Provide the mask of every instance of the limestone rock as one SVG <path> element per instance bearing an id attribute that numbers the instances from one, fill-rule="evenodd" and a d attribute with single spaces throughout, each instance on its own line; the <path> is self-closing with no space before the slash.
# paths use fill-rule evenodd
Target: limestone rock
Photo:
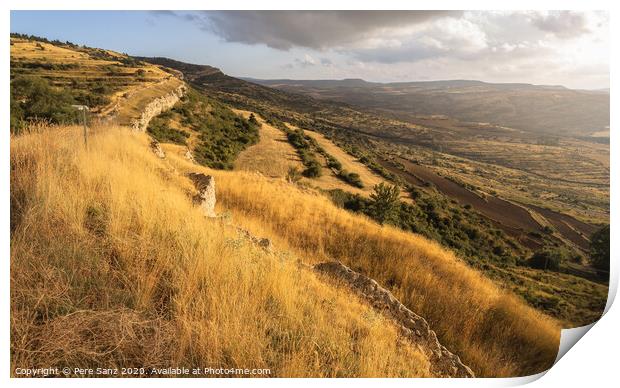
<path id="1" fill-rule="evenodd" d="M 431 362 L 431 371 L 442 377 L 476 377 L 470 368 L 463 364 L 458 356 L 452 353 L 439 343 L 435 332 L 431 330 L 426 320 L 422 317 L 414 313 L 405 306 L 386 289 L 382 287 L 374 280 L 358 273 L 338 262 L 328 262 L 315 265 L 314 269 L 337 279 L 345 283 L 373 307 L 393 320 L 397 325 L 405 337 L 415 344 L 420 346 Z"/>
<path id="2" fill-rule="evenodd" d="M 194 163 L 196 163 L 196 161 L 193 156 L 190 149 L 188 148 L 185 153 L 184 155 L 186 159 Z"/>
<path id="3" fill-rule="evenodd" d="M 249 240 L 254 244 L 260 247 L 269 252 L 273 251 L 272 250 L 272 245 L 271 241 L 267 238 L 255 237 L 257 236 L 252 235 L 249 231 L 243 228 L 239 227 L 237 227 L 237 231 L 245 238 Z"/>
<path id="4" fill-rule="evenodd" d="M 139 118 L 132 120 L 131 125 L 133 130 L 141 132 L 146 131 L 149 123 L 152 118 L 173 107 L 186 92 L 187 88 L 184 83 L 175 90 L 168 94 L 155 99 L 146 105 Z"/>
<path id="5" fill-rule="evenodd" d="M 165 157 L 165 153 L 161 147 L 160 143 L 156 140 L 153 140 L 150 144 L 152 150 L 155 154 L 157 156 L 162 159 L 166 158 Z"/>
<path id="6" fill-rule="evenodd" d="M 213 176 L 207 175 L 200 173 L 192 173 L 188 174 L 198 191 L 198 195 L 194 199 L 196 203 L 200 205 L 207 217 L 216 217 L 215 210 L 216 199 L 215 180 Z"/>

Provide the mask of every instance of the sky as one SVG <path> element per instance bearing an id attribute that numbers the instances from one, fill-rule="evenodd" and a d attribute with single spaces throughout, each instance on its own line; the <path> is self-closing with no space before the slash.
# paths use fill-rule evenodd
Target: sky
<path id="1" fill-rule="evenodd" d="M 368 81 L 390 82 L 462 79 L 473 79 L 491 82 L 519 82 L 564 86 L 577 89 L 594 89 L 609 88 L 609 65 L 610 45 L 608 13 L 592 11 L 11 11 L 11 32 L 24 33 L 142 56 L 163 56 L 187 62 L 215 66 L 231 76 L 270 79 L 330 79 L 361 78 Z"/>

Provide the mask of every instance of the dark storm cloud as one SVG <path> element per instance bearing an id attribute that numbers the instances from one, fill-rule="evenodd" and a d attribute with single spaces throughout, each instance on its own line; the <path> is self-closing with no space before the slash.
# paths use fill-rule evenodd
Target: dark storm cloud
<path id="1" fill-rule="evenodd" d="M 391 28 L 419 23 L 438 18 L 461 15 L 462 11 L 207 11 L 193 21 L 200 23 L 202 29 L 211 31 L 227 41 L 251 44 L 263 44 L 276 49 L 287 50 L 295 46 L 317 49 L 323 49 L 350 42 L 371 32 L 384 28 Z"/>

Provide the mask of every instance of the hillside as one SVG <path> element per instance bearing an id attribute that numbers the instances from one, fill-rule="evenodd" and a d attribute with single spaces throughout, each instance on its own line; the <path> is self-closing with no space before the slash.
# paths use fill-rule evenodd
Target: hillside
<path id="1" fill-rule="evenodd" d="M 375 166 L 382 159 L 392 159 L 395 153 L 405 152 L 413 155 L 410 159 L 417 162 L 423 161 L 416 154 L 425 154 L 424 164 L 435 170 L 457 159 L 471 166 L 487 166 L 483 168 L 468 168 L 466 174 L 460 173 L 462 167 L 450 169 L 458 179 L 475 187 L 482 180 L 507 199 L 527 205 L 540 206 L 572 216 L 589 223 L 602 224 L 609 221 L 609 145 L 568 137 L 559 137 L 516 130 L 492 124 L 464 122 L 446 117 L 418 117 L 406 120 L 398 120 L 388 115 L 331 100 L 320 100 L 301 94 L 287 92 L 231 77 L 209 67 L 208 76 L 201 72 L 185 73 L 185 77 L 196 87 L 232 105 L 257 112 L 268 119 L 276 119 L 293 124 L 301 128 L 315 130 L 338 140 L 339 144 L 375 160 Z M 500 169 L 502 174 L 488 174 L 488 169 Z M 150 60 L 157 64 L 162 60 L 158 58 Z"/>
<path id="2" fill-rule="evenodd" d="M 448 175 L 452 168 L 482 168 L 479 162 L 376 135 L 385 127 L 406 128 L 409 124 L 344 104 L 326 102 L 235 79 L 210 66 L 193 65 L 163 58 L 133 58 L 107 51 L 107 55 L 162 76 L 142 86 L 137 70 L 91 114 L 88 147 L 83 147 L 77 118 L 52 116 L 46 121 L 24 119 L 11 138 L 11 366 L 146 366 L 154 368 L 176 365 L 271 369 L 269 376 L 353 377 L 492 376 L 516 376 L 537 373 L 550 367 L 557 356 L 560 328 L 590 323 L 602 313 L 608 288 L 591 267 L 577 241 L 588 240 L 595 226 L 554 210 L 516 202 Z M 30 75 L 46 79 L 45 96 L 71 94 L 69 84 L 83 76 L 58 65 L 49 72 Z M 195 174 L 209 175 L 215 180 L 216 217 L 204 216 L 204 191 Z M 378 217 L 377 183 L 400 188 L 385 218 Z M 70 51 L 70 57 L 87 50 L 77 69 L 86 73 L 98 49 L 74 47 L 66 42 L 38 42 Z M 539 247 L 566 255 L 554 270 L 530 265 Z M 501 206 L 492 214 L 490 204 L 498 204 L 530 214 L 532 219 L 509 217 Z M 72 94 L 47 107 L 58 108 L 80 100 Z M 38 50 L 37 42 L 20 42 L 16 36 L 14 46 Z M 14 98 L 11 103 L 27 109 L 33 100 Z M 114 76 L 101 76 L 98 82 L 116 84 Z M 12 86 L 22 76 L 12 68 Z"/>
<path id="3" fill-rule="evenodd" d="M 522 144 L 516 140 L 495 138 L 495 144 L 489 148 L 490 140 L 461 133 L 456 129 L 459 139 L 458 148 L 461 152 L 473 147 L 472 156 L 482 157 L 479 150 L 500 153 L 506 162 L 490 161 L 485 163 L 437 151 L 433 148 L 409 144 L 394 136 L 377 136 L 375 124 L 394 133 L 403 123 L 369 113 L 341 104 L 317 100 L 301 95 L 291 94 L 231 77 L 208 68 L 208 76 L 185 74 L 195 88 L 230 104 L 251 111 L 285 133 L 291 128 L 303 128 L 307 136 L 317 130 L 333 146 L 344 151 L 373 173 L 404 188 L 401 194 L 403 204 L 394 223 L 402 228 L 425 236 L 453 249 L 459 256 L 497 282 L 524 297 L 527 302 L 571 326 L 579 326 L 598 316 L 604 307 L 607 291 L 587 261 L 590 234 L 599 228 L 592 220 L 598 223 L 608 219 L 608 179 L 603 156 L 584 164 L 576 163 L 574 151 L 564 144 L 551 146 Z M 373 216 L 368 199 L 353 197 L 348 193 L 369 195 L 350 185 L 328 186 L 326 176 L 333 182 L 331 171 L 323 169 L 320 176 L 302 182 L 327 190 L 334 203 L 351 211 Z M 528 268 L 528 261 L 536 252 L 558 252 L 561 262 L 560 272 L 551 276 L 536 268 Z M 521 163 L 535 163 L 550 172 L 562 170 L 558 167 L 565 164 L 567 171 L 560 182 L 528 169 L 515 168 Z M 575 182 L 565 178 L 576 173 L 589 174 L 597 183 Z M 422 132 L 433 131 L 447 135 L 445 128 L 434 128 L 427 125 L 417 129 Z M 595 150 L 586 153 L 583 141 L 578 145 L 581 158 L 597 154 Z M 321 153 L 311 145 L 309 155 L 320 163 Z M 273 161 L 279 159 L 278 152 L 271 156 L 267 153 L 260 156 Z M 592 168 L 603 170 L 592 176 Z"/>
<path id="4" fill-rule="evenodd" d="M 16 93 L 15 100 L 23 101 L 23 106 L 11 103 L 11 130 L 17 130 L 30 120 L 47 120 L 53 123 L 62 123 L 71 122 L 75 117 L 75 111 L 65 105 L 74 104 L 89 106 L 89 119 L 127 125 L 138 118 L 148 103 L 154 99 L 172 92 L 180 86 L 181 82 L 171 70 L 166 71 L 157 66 L 137 61 L 129 56 L 102 49 L 79 46 L 69 42 L 48 41 L 47 39 L 17 34 L 12 34 L 10 46 L 11 52 L 11 77 L 13 85 L 20 84 L 22 88 L 13 87 L 12 92 Z M 55 88 L 62 91 L 51 101 L 35 106 L 27 104 L 29 96 L 37 90 Z M 59 111 L 63 111 L 64 115 L 58 115 Z M 64 106 L 55 103 L 64 102 Z"/>
<path id="5" fill-rule="evenodd" d="M 12 263 L 12 366 L 41 367 L 45 366 L 162 368 L 177 365 L 270 369 L 270 376 L 385 376 L 418 377 L 431 375 L 428 355 L 401 341 L 395 326 L 340 287 L 318 278 L 311 271 L 297 266 L 292 258 L 263 251 L 222 221 L 205 219 L 184 192 L 190 182 L 148 151 L 148 137 L 135 135 L 124 128 L 100 128 L 91 143 L 92 152 L 73 146 L 80 141 L 80 128 L 67 127 L 29 134 L 12 140 Z"/>
<path id="6" fill-rule="evenodd" d="M 535 133 L 545 133 L 557 135 L 572 135 L 589 136 L 595 133 L 609 128 L 609 94 L 601 91 L 572 90 L 559 86 L 552 86 L 525 84 L 498 84 L 464 80 L 386 83 L 373 83 L 360 80 L 250 80 L 253 82 L 291 92 L 302 93 L 316 98 L 343 102 L 366 108 L 375 109 L 390 113 L 403 120 L 413 120 L 420 115 L 442 115 L 469 122 L 484 122 L 524 130 Z"/>
<path id="7" fill-rule="evenodd" d="M 365 304 L 356 304 L 346 292 L 318 279 L 302 268 L 296 270 L 294 258 L 310 264 L 337 258 L 391 286 L 396 295 L 415 311 L 427 317 L 441 339 L 458 352 L 481 375 L 505 375 L 529 373 L 544 369 L 554 359 L 559 333 L 552 322 L 507 295 L 432 242 L 389 228 L 385 228 L 336 208 L 324 197 L 300 191 L 294 185 L 279 183 L 254 175 L 205 169 L 187 161 L 178 146 L 167 146 L 166 160 L 160 160 L 148 151 L 148 139 L 143 135 L 133 135 L 126 129 L 100 128 L 90 144 L 95 153 L 73 146 L 81 135 L 79 128 L 59 128 L 21 136 L 12 140 L 13 249 L 12 256 L 14 363 L 94 365 L 128 358 L 137 365 L 148 359 L 154 365 L 187 361 L 189 356 L 218 364 L 234 359 L 238 365 L 269 366 L 279 375 L 298 375 L 302 373 L 313 376 L 346 375 L 425 375 L 423 357 L 397 345 L 395 330 L 374 319 L 375 326 L 362 329 Z M 271 237 L 278 251 L 272 256 L 244 241 L 226 221 L 205 220 L 184 192 L 192 188 L 185 171 L 208 172 L 217 178 L 220 212 L 232 211 L 232 222 L 249 229 L 254 235 Z M 86 337 L 88 332 L 101 333 L 116 329 L 133 339 L 118 347 L 115 338 Z M 315 348 L 309 343 L 288 342 L 298 337 L 319 342 L 319 358 L 311 360 L 316 369 L 307 369 Z M 350 354 L 342 341 L 356 333 L 359 351 Z M 63 339 L 74 327 L 80 327 L 79 336 Z M 101 352 L 88 355 L 89 346 L 98 346 Z M 35 356 L 36 349 L 46 349 L 46 357 Z M 135 341 L 154 345 L 137 349 Z M 171 347 L 181 349 L 173 355 L 165 350 Z M 488 320 L 494 310 L 499 321 Z M 403 274 L 403 265 L 412 270 Z"/>

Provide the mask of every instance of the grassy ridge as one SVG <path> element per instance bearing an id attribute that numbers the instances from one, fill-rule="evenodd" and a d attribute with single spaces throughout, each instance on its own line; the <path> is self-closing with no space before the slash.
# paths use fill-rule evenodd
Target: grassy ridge
<path id="1" fill-rule="evenodd" d="M 90 153 L 79 147 L 80 129 L 68 127 L 38 131 L 11 138 L 11 367 L 130 367 L 207 366 L 233 368 L 270 368 L 273 376 L 429 376 L 428 361 L 417 349 L 402 342 L 395 328 L 347 291 L 323 282 L 291 260 L 256 248 L 224 222 L 205 219 L 186 194 L 194 189 L 189 182 L 148 150 L 148 137 L 125 129 L 102 128 L 90 138 Z"/>
<path id="2" fill-rule="evenodd" d="M 126 55 L 107 50 L 76 45 L 70 42 L 50 41 L 44 38 L 15 34 L 11 34 L 10 44 L 11 74 L 11 129 L 15 132 L 27 126 L 29 121 L 44 119 L 53 124 L 67 124 L 77 122 L 71 104 L 83 104 L 89 106 L 92 119 L 96 116 L 114 118 L 117 123 L 124 125 L 130 124 L 131 120 L 138 117 L 148 102 L 177 88 L 182 82 L 173 75 L 179 74 L 172 70 L 138 61 Z"/>
<path id="3" fill-rule="evenodd" d="M 335 258 L 387 285 L 403 303 L 428 319 L 444 344 L 455 351 L 480 376 L 511 376 L 532 374 L 550 367 L 556 357 L 559 341 L 559 328 L 556 322 L 524 304 L 518 297 L 503 291 L 440 246 L 422 237 L 389 227 L 381 227 L 364 217 L 353 215 L 333 205 L 328 198 L 280 181 L 271 181 L 252 174 L 218 172 L 212 171 L 218 182 L 219 201 L 232 212 L 234 217 L 257 234 L 269 236 L 279 246 L 288 247 L 311 262 Z M 169 160 L 181 171 L 193 168 L 188 162 L 171 150 Z"/>

